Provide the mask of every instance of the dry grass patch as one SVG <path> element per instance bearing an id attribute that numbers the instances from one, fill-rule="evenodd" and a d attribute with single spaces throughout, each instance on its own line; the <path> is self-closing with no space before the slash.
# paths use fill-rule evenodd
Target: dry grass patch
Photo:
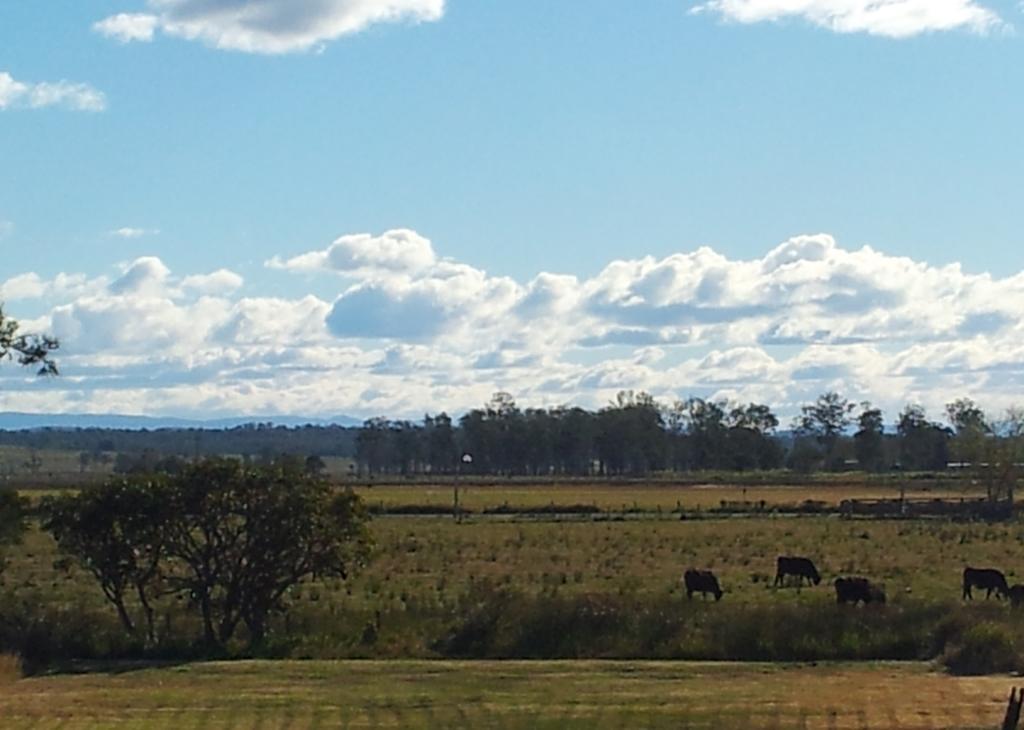
<path id="1" fill-rule="evenodd" d="M 446 727 L 485 728 L 809 728 L 929 728 L 943 730 L 998 727 L 1011 678 L 951 678 L 919 664 L 829 665 L 749 665 L 651 662 L 250 662 L 201 664 L 112 674 L 47 677 L 21 681 L 0 695 L 0 712 L 5 727 L 136 728 L 173 725 L 178 728 L 276 727 L 423 728 Z"/>

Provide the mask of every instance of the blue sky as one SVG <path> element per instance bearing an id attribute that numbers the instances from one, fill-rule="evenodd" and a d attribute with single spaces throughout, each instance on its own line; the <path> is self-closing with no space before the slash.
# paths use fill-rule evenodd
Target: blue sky
<path id="1" fill-rule="evenodd" d="M 65 341 L 65 378 L 39 384 L 6 367 L 0 379 L 0 407 L 174 414 L 388 412 L 396 415 L 473 405 L 501 387 L 528 404 L 603 403 L 620 387 L 648 388 L 667 400 L 690 394 L 769 401 L 789 409 L 827 386 L 895 408 L 912 399 L 937 409 L 951 395 L 972 395 L 992 408 L 1008 406 L 1024 368 L 1017 355 L 1022 221 L 1024 12 L 1007 0 L 816 0 L 622 1 L 295 0 L 35 0 L 0 4 L 0 298 L 31 327 L 56 331 Z M 765 263 L 779 249 L 794 257 L 787 274 Z M 345 261 L 294 261 L 333 248 Z"/>

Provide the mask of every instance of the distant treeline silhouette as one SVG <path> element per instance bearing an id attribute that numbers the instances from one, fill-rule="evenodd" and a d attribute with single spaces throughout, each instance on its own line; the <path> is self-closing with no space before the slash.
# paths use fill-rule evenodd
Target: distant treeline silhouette
<path id="1" fill-rule="evenodd" d="M 947 405 L 948 426 L 929 420 L 920 406 L 909 405 L 902 411 L 892 429 L 886 430 L 881 411 L 867 403 L 855 404 L 830 391 L 813 402 L 803 407 L 791 430 L 779 433 L 779 420 L 767 404 L 737 404 L 692 398 L 665 406 L 645 392 L 622 391 L 609 406 L 593 411 L 577 407 L 519 408 L 509 393 L 497 393 L 486 406 L 468 411 L 456 421 L 444 413 L 426 416 L 422 422 L 376 418 L 366 421 L 356 439 L 356 459 L 362 475 L 470 474 L 510 476 L 630 476 L 665 471 L 796 469 L 802 471 L 851 468 L 872 471 L 945 469 L 952 459 L 975 464 L 1017 464 L 1022 419 L 1012 410 L 1006 421 L 993 426 L 973 402 L 964 398 Z"/>
<path id="2" fill-rule="evenodd" d="M 291 427 L 255 422 L 226 429 L 171 428 L 151 429 L 68 428 L 47 428 L 13 431 L 0 431 L 0 445 L 13 446 L 39 450 L 46 449 L 66 450 L 90 453 L 112 452 L 141 454 L 145 452 L 191 457 L 230 454 L 250 456 L 307 455 L 350 457 L 354 455 L 356 437 L 360 429 L 335 425 L 314 425 Z"/>

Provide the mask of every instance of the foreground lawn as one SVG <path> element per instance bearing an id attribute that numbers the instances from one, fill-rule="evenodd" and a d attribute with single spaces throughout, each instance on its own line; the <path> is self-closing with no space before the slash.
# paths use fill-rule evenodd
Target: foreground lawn
<path id="1" fill-rule="evenodd" d="M 637 662 L 279 662 L 198 663 L 167 668 L 31 678 L 0 684 L 0 725 L 5 728 L 328 728 L 858 728 L 998 728 L 1013 679 L 1004 677 L 956 678 L 934 672 L 925 664 L 780 665 Z"/>

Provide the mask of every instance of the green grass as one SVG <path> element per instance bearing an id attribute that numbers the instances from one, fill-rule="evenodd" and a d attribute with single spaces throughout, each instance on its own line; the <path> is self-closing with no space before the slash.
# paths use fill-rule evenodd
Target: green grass
<path id="1" fill-rule="evenodd" d="M 447 517 L 383 517 L 371 523 L 376 546 L 371 566 L 350 582 L 307 587 L 301 591 L 304 601 L 331 600 L 368 609 L 385 608 L 405 598 L 427 599 L 455 598 L 474 582 L 487 579 L 531 594 L 554 590 L 571 594 L 599 591 L 679 596 L 681 572 L 691 566 L 713 569 L 719 575 L 729 603 L 786 600 L 832 600 L 831 588 L 775 590 L 771 584 L 778 554 L 803 554 L 814 558 L 826 581 L 839 574 L 859 573 L 884 583 L 891 598 L 959 599 L 960 574 L 964 565 L 992 565 L 1003 569 L 1011 583 L 1024 580 L 1024 523 L 985 524 L 936 521 L 850 521 L 829 517 L 614 521 L 517 521 L 474 519 L 459 524 Z M 33 529 L 22 545 L 11 550 L 8 568 L 0 579 L 9 594 L 35 590 L 59 600 L 100 592 L 80 570 L 65 574 L 54 570 L 55 548 L 48 535 Z"/>
<path id="2" fill-rule="evenodd" d="M 833 517 L 612 521 L 523 521 L 473 519 L 459 524 L 449 518 L 385 517 L 371 523 L 376 546 L 370 566 L 350 581 L 303 584 L 290 593 L 290 616 L 276 619 L 271 655 L 320 658 L 409 658 L 441 655 L 688 658 L 920 658 L 938 656 L 946 647 L 945 635 L 958 636 L 975 621 L 995 621 L 1011 632 L 1024 632 L 1024 613 L 1012 612 L 1005 602 L 979 600 L 960 607 L 960 574 L 964 565 L 997 566 L 1005 570 L 1011 583 L 1024 580 L 1024 524 L 960 524 L 937 521 L 849 521 Z M 54 545 L 47 535 L 35 530 L 11 554 L 8 568 L 0 579 L 0 611 L 26 618 L 13 637 L 31 637 L 33 667 L 68 658 L 135 655 L 94 581 L 80 570 L 57 571 Z M 506 610 L 500 635 L 488 638 L 476 653 L 455 652 L 438 643 L 469 621 L 472 606 L 493 604 Z M 830 580 L 840 574 L 863 574 L 885 585 L 890 603 L 883 611 L 862 608 L 837 611 Z M 814 558 L 825 579 L 820 587 L 774 588 L 775 557 L 780 554 L 802 554 Z M 163 602 L 157 612 L 161 633 L 174 639 L 173 656 L 190 655 L 186 643 L 199 632 L 193 614 L 180 602 Z M 726 593 L 720 605 L 686 600 L 680 584 L 681 572 L 690 566 L 714 569 Z M 619 617 L 591 644 L 586 637 L 603 630 L 594 621 L 573 619 L 593 599 Z M 540 641 L 548 610 L 576 632 L 563 645 Z M 726 635 L 741 630 L 762 648 L 749 650 Z M 781 622 L 818 635 L 790 640 Z M 651 611 L 657 630 L 628 618 Z M 368 629 L 379 611 L 380 627 Z"/>
<path id="3" fill-rule="evenodd" d="M 345 727 L 350 728 L 804 728 L 995 728 L 999 724 L 1012 681 L 1008 678 L 951 678 L 920 664 L 822 665 L 697 664 L 654 662 L 278 662 L 203 663 L 111 673 L 49 676 L 21 680 L 0 690 L 0 712 L 5 728 L 271 728 Z"/>

